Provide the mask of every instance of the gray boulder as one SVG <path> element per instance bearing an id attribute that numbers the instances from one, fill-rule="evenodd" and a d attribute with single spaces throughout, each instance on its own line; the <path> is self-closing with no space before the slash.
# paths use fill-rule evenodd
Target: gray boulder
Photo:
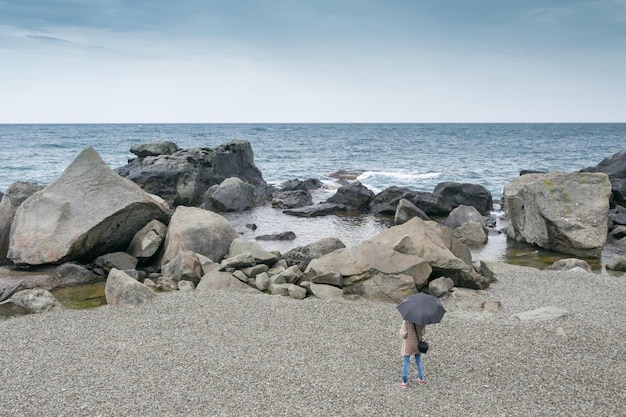
<path id="1" fill-rule="evenodd" d="M 223 212 L 231 212 L 242 211 L 254 207 L 256 204 L 255 192 L 254 187 L 237 177 L 231 177 L 226 179 L 219 184 L 210 188 L 205 197 L 205 203 L 203 207 L 214 211 Z"/>
<path id="2" fill-rule="evenodd" d="M 427 214 L 422 210 L 417 207 L 407 199 L 402 198 L 398 202 L 394 218 L 394 224 L 398 225 L 406 222 L 414 217 L 418 217 L 424 220 L 430 220 Z"/>
<path id="3" fill-rule="evenodd" d="M 9 186 L 0 200 L 0 261 L 5 261 L 9 244 L 10 232 L 11 226 L 17 209 L 25 200 L 36 192 L 42 190 L 44 187 L 32 182 L 23 182 L 19 181 Z"/>
<path id="4" fill-rule="evenodd" d="M 493 202 L 491 193 L 483 186 L 477 184 L 448 182 L 444 182 L 437 185 L 432 193 L 436 199 L 444 204 L 448 204 L 453 208 L 463 205 L 475 207 L 482 215 L 486 215 L 491 210 L 493 210 Z"/>
<path id="5" fill-rule="evenodd" d="M 216 271 L 204 275 L 199 283 L 196 287 L 197 290 L 226 291 L 231 291 L 255 294 L 260 294 L 261 292 L 257 289 L 250 286 L 242 282 L 231 274 L 232 273 L 221 271 Z"/>
<path id="6" fill-rule="evenodd" d="M 605 266 L 607 270 L 622 271 L 626 271 L 626 256 L 619 255 L 615 255 L 607 262 Z"/>
<path id="7" fill-rule="evenodd" d="M 360 245 L 336 250 L 310 262 L 303 275 L 304 280 L 315 282 L 317 276 L 327 276 L 333 273 L 339 273 L 343 278 L 343 286 L 345 291 L 353 294 L 357 294 L 370 299 L 399 302 L 407 296 L 414 293 L 426 284 L 432 270 L 429 264 L 422 257 L 400 253 L 385 245 L 377 242 L 366 242 Z"/>
<path id="8" fill-rule="evenodd" d="M 296 265 L 303 271 L 306 269 L 310 261 L 332 252 L 337 249 L 345 248 L 345 244 L 338 239 L 332 237 L 319 240 L 311 244 L 304 246 L 294 248 L 283 254 L 283 258 L 289 266 Z"/>
<path id="9" fill-rule="evenodd" d="M 156 294 L 147 286 L 139 282 L 124 272 L 114 268 L 109 273 L 105 286 L 105 297 L 107 304 L 123 307 L 132 307 L 140 305 L 156 297 Z"/>
<path id="10" fill-rule="evenodd" d="M 285 209 L 289 209 L 303 207 L 308 206 L 313 204 L 312 196 L 310 192 L 306 189 L 304 190 L 278 191 L 273 194 L 271 203 L 273 207 L 278 208 Z"/>
<path id="11" fill-rule="evenodd" d="M 16 292 L 15 294 L 6 300 L 0 302 L 0 316 L 9 316 L 33 314 L 46 312 L 55 307 L 60 307 L 60 305 L 51 293 L 43 289 L 36 288 L 34 289 L 27 289 Z"/>
<path id="12" fill-rule="evenodd" d="M 544 174 L 528 174 L 518 177 L 504 186 L 503 195 L 503 207 L 509 221 L 507 233 L 510 238 L 536 245 L 542 248 L 580 257 L 599 257 L 607 238 L 608 224 L 609 199 L 611 192 L 611 186 L 606 173 L 568 173 L 552 172 Z"/>
<path id="13" fill-rule="evenodd" d="M 590 265 L 585 261 L 580 259 L 574 258 L 568 258 L 564 259 L 561 259 L 554 262 L 548 267 L 545 269 L 549 270 L 553 270 L 568 271 L 576 268 L 580 268 L 587 272 L 592 272 Z"/>
<path id="14" fill-rule="evenodd" d="M 162 278 L 171 280 L 177 283 L 182 280 L 189 281 L 196 285 L 198 284 L 204 273 L 201 261 L 195 252 L 188 250 L 183 250 L 175 257 L 170 261 L 162 265 L 161 270 Z"/>
<path id="15" fill-rule="evenodd" d="M 488 234 L 484 226 L 479 223 L 475 221 L 468 221 L 455 228 L 453 232 L 455 237 L 461 242 L 466 245 L 472 247 L 477 247 L 485 245 L 488 241 Z"/>
<path id="16" fill-rule="evenodd" d="M 24 201 L 17 210 L 12 226 L 7 256 L 18 265 L 39 265 L 47 263 L 60 263 L 75 259 L 93 259 L 102 254 L 126 249 L 132 238 L 145 224 L 154 219 L 167 221 L 169 207 L 162 200 L 145 192 L 135 184 L 119 176 L 108 167 L 93 148 L 87 148 L 74 160 L 57 180 Z"/>
<path id="17" fill-rule="evenodd" d="M 54 270 L 51 275 L 51 289 L 70 287 L 89 284 L 105 280 L 105 277 L 96 274 L 91 270 L 82 265 L 68 262 L 58 266 Z"/>
<path id="18" fill-rule="evenodd" d="M 264 201 L 269 195 L 271 189 L 263 179 L 260 170 L 254 165 L 252 147 L 248 141 L 233 141 L 214 148 L 196 148 L 179 150 L 170 155 L 147 156 L 138 158 L 129 162 L 129 164 L 116 170 L 121 176 L 129 179 L 136 183 L 147 192 L 158 195 L 171 205 L 176 206 L 180 205 L 199 206 L 202 202 L 205 191 L 214 185 L 222 183 L 226 178 L 237 177 L 254 187 L 257 201 Z"/>
<path id="19" fill-rule="evenodd" d="M 178 146 L 174 143 L 170 141 L 159 141 L 157 142 L 133 145 L 130 149 L 130 152 L 136 155 L 141 158 L 152 156 L 166 155 L 170 155 L 180 150 Z"/>
<path id="20" fill-rule="evenodd" d="M 314 296 L 321 299 L 328 300 L 339 299 L 343 298 L 343 290 L 339 288 L 330 285 L 320 284 L 311 283 L 309 287 L 312 294 Z"/>
<path id="21" fill-rule="evenodd" d="M 483 226 L 485 225 L 485 221 L 482 214 L 475 207 L 471 206 L 464 205 L 460 205 L 452 210 L 444 222 L 445 225 L 453 229 L 458 227 L 467 222 L 472 221 L 476 222 Z"/>
<path id="22" fill-rule="evenodd" d="M 322 188 L 323 184 L 319 179 L 311 178 L 303 181 L 298 179 L 287 180 L 283 182 L 278 186 L 279 190 L 284 191 L 291 191 L 300 190 L 305 191 Z"/>
<path id="23" fill-rule="evenodd" d="M 214 262 L 220 262 L 228 253 L 232 241 L 238 237 L 237 231 L 225 218 L 218 214 L 204 209 L 182 206 L 178 206 L 174 212 L 170 221 L 164 244 L 164 253 L 161 261 L 161 265 L 170 261 L 185 249 L 207 257 Z"/>
<path id="24" fill-rule="evenodd" d="M 370 190 L 358 181 L 354 181 L 353 183 L 339 187 L 334 195 L 327 200 L 327 203 L 341 204 L 346 206 L 351 209 L 358 210 L 363 210 L 367 208 L 375 195 L 373 191 Z"/>
<path id="25" fill-rule="evenodd" d="M 429 282 L 428 287 L 428 293 L 436 297 L 441 297 L 449 293 L 454 287 L 454 283 L 452 279 L 448 277 L 439 277 Z"/>
<path id="26" fill-rule="evenodd" d="M 228 258 L 234 257 L 240 255 L 249 255 L 253 260 L 255 264 L 264 264 L 270 266 L 274 264 L 278 260 L 278 256 L 274 253 L 267 251 L 257 243 L 243 238 L 236 238 L 230 243 L 228 254 Z"/>
<path id="27" fill-rule="evenodd" d="M 114 268 L 121 270 L 128 270 L 135 269 L 139 260 L 126 252 L 120 252 L 107 253 L 98 257 L 94 261 L 94 265 L 106 271 L 109 271 Z"/>
<path id="28" fill-rule="evenodd" d="M 427 261 L 433 269 L 432 277 L 445 276 L 452 278 L 456 287 L 465 287 L 475 289 L 486 289 L 489 285 L 489 280 L 476 272 L 472 265 L 471 253 L 467 247 L 454 237 L 451 229 L 432 221 L 425 221 L 418 218 L 414 218 L 403 224 L 395 226 L 381 232 L 368 240 L 368 242 L 379 242 L 401 253 L 418 256 Z"/>
<path id="29" fill-rule="evenodd" d="M 159 220 L 152 220 L 136 233 L 129 245 L 126 252 L 141 261 L 146 261 L 155 255 L 161 247 L 165 238 L 167 231 L 167 226 Z"/>

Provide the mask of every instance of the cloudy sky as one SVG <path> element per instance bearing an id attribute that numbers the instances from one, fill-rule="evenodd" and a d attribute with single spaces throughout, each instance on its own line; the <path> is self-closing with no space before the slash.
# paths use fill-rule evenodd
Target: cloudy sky
<path id="1" fill-rule="evenodd" d="M 541 122 L 626 122 L 626 0 L 141 0 L 0 0 L 0 123 L 87 122 Z"/>

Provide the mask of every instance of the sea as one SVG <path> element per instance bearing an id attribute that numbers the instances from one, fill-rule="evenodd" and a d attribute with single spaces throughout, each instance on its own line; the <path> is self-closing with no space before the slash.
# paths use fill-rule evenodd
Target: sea
<path id="1" fill-rule="evenodd" d="M 176 143 L 181 148 L 212 147 L 234 140 L 246 140 L 252 144 L 255 163 L 268 183 L 278 185 L 287 180 L 316 178 L 322 181 L 326 187 L 314 193 L 314 201 L 320 202 L 331 196 L 339 185 L 331 174 L 341 170 L 358 173 L 358 181 L 376 193 L 394 185 L 421 191 L 432 191 L 438 183 L 449 181 L 480 184 L 489 190 L 496 202 L 501 198 L 503 186 L 524 170 L 573 172 L 597 164 L 605 158 L 626 148 L 626 123 L 457 123 L 435 124 L 260 124 L 0 124 L 0 192 L 16 181 L 30 181 L 45 185 L 55 180 L 82 150 L 92 146 L 111 168 L 121 167 L 134 157 L 129 150 L 135 144 L 166 140 Z M 293 230 L 297 238 L 290 241 L 263 241 L 262 245 L 270 250 L 284 251 L 328 237 L 337 237 L 347 245 L 357 244 L 390 226 L 389 220 L 370 216 L 326 216 L 322 218 L 304 219 L 286 215 L 268 205 L 242 213 L 228 213 L 224 215 L 244 237 L 251 238 Z M 489 260 L 543 266 L 562 256 L 508 241 L 503 234 L 494 234 L 485 248 L 473 249 L 474 260 Z M 504 216 L 497 204 L 493 214 L 504 228 Z M 594 268 L 603 268 L 600 261 Z"/>

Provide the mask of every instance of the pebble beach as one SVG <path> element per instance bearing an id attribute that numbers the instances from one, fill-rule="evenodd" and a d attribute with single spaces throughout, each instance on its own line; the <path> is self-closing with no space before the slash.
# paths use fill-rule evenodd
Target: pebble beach
<path id="1" fill-rule="evenodd" d="M 326 301 L 318 299 L 293 300 L 287 297 L 204 291 L 162 293 L 154 300 L 136 308 L 125 309 L 109 305 L 87 310 L 58 310 L 0 321 L 0 353 L 2 416 L 415 416 L 622 416 L 626 405 L 626 277 L 579 272 L 541 271 L 524 267 L 498 276 L 498 281 L 485 291 L 460 290 L 441 300 L 448 311 L 441 323 L 426 327 L 430 350 L 423 357 L 426 385 L 409 384 L 408 390 L 396 386 L 401 374 L 399 327 L 402 321 L 394 305 L 357 299 Z M 564 308 L 569 314 L 549 321 L 520 321 L 513 314 L 548 306 Z M 484 312 L 479 306 L 486 300 L 502 302 L 497 312 Z M 409 376 L 415 379 L 414 365 Z"/>

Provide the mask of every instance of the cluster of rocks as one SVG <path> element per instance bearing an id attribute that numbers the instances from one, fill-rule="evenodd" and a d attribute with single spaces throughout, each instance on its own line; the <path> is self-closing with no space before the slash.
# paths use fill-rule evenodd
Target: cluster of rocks
<path id="1" fill-rule="evenodd" d="M 489 214 L 493 207 L 492 195 L 479 184 L 439 183 L 431 194 L 393 186 L 376 195 L 351 176 L 328 201 L 313 204 L 310 191 L 322 185 L 318 180 L 291 180 L 276 188 L 267 184 L 254 163 L 250 143 L 238 140 L 218 147 L 183 150 L 169 141 L 135 146 L 131 151 L 138 157 L 113 172 L 91 147 L 83 151 L 57 180 L 46 187 L 20 182 L 10 186 L 0 203 L 0 259 L 11 265 L 4 268 L 39 268 L 58 264 L 44 285 L 0 281 L 0 314 L 40 311 L 59 305 L 45 290 L 106 279 L 105 296 L 108 304 L 135 305 L 154 297 L 156 291 L 220 289 L 288 295 L 294 298 L 351 296 L 395 302 L 421 290 L 441 297 L 455 287 L 486 289 L 491 281 L 473 262 L 468 246 L 485 244 L 496 223 Z M 615 209 L 614 224 L 621 222 L 619 200 L 607 174 L 586 172 L 573 173 L 535 173 L 523 175 L 505 186 L 503 205 L 510 222 L 509 237 L 577 256 L 598 256 L 606 240 L 609 227 L 609 208 Z M 283 253 L 265 251 L 258 243 L 242 239 L 220 212 L 245 210 L 268 201 L 287 215 L 316 216 L 347 211 L 369 212 L 394 217 L 395 225 L 359 245 L 348 248 L 336 237 Z M 614 238 L 621 237 L 618 226 L 611 228 Z M 38 288 L 26 294 L 19 289 L 34 287 Z M 614 187 L 623 183 L 612 180 Z"/>

